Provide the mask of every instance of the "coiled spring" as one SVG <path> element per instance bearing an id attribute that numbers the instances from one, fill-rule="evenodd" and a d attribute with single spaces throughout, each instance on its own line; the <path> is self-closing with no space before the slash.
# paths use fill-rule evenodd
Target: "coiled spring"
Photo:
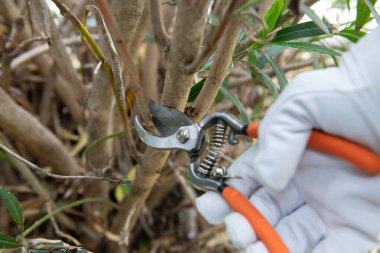
<path id="1" fill-rule="evenodd" d="M 228 128 L 223 121 L 220 122 L 216 124 L 215 124 L 212 136 L 210 143 L 208 147 L 208 152 L 204 159 L 203 158 L 198 168 L 198 170 L 201 174 L 203 176 L 210 176 L 213 170 L 218 164 L 220 160 L 220 153 L 226 141 L 228 130 Z"/>

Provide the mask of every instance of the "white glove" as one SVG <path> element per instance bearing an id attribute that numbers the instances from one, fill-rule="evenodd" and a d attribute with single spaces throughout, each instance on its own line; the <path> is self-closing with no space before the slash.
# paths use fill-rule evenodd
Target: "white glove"
<path id="1" fill-rule="evenodd" d="M 343 57 L 339 68 L 332 68 L 304 73 L 299 75 L 292 81 L 269 111 L 262 123 L 259 132 L 259 143 L 245 153 L 233 163 L 229 170 L 230 174 L 243 177 L 239 179 L 230 179 L 228 183 L 244 194 L 274 226 L 292 253 L 314 252 L 318 253 L 367 252 L 379 245 L 377 240 L 380 233 L 380 176 L 369 176 L 351 164 L 338 158 L 310 150 L 305 152 L 306 145 L 313 128 L 362 144 L 380 155 L 380 27 L 364 38 L 347 53 Z M 249 223 L 242 215 L 232 212 L 228 205 L 218 193 L 209 192 L 197 199 L 197 206 L 201 214 L 212 224 L 225 222 L 230 240 L 239 248 L 245 248 L 246 252 L 262 253 L 267 251 L 265 247 L 257 238 Z M 260 184 L 265 187 L 259 189 Z"/>

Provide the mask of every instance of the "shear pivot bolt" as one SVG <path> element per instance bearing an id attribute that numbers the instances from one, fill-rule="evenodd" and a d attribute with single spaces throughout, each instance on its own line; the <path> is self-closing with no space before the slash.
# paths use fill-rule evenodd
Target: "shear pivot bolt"
<path id="1" fill-rule="evenodd" d="M 190 136 L 189 135 L 188 131 L 186 130 L 179 130 L 176 135 L 176 138 L 182 143 L 183 143 L 187 142 Z"/>

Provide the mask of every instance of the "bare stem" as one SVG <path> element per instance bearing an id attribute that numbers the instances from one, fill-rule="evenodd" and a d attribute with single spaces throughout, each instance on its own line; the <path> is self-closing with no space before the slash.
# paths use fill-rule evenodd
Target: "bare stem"
<path id="1" fill-rule="evenodd" d="M 218 44 L 218 42 L 224 33 L 225 30 L 232 16 L 238 2 L 237 0 L 233 0 L 228 7 L 222 21 L 214 35 L 212 39 L 197 56 L 193 62 L 190 65 L 186 66 L 186 69 L 187 73 L 195 73 L 198 69 L 200 67 L 204 64 L 215 50 Z"/>
<path id="2" fill-rule="evenodd" d="M 9 155 L 18 160 L 24 163 L 32 169 L 40 174 L 56 179 L 78 179 L 82 180 L 83 179 L 100 180 L 107 181 L 113 183 L 123 184 L 127 183 L 131 183 L 131 181 L 127 179 L 116 179 L 104 177 L 96 176 L 90 176 L 86 175 L 80 176 L 67 176 L 54 174 L 45 170 L 33 163 L 29 161 L 15 153 L 11 150 L 4 146 L 4 145 L 0 144 L 0 149 Z"/>
<path id="3" fill-rule="evenodd" d="M 157 0 L 149 0 L 149 8 L 151 16 L 151 26 L 154 36 L 154 38 L 156 42 L 164 56 L 168 53 L 170 45 L 170 40 L 166 30 L 163 22 L 161 6 L 160 5 L 161 1 Z"/>
<path id="4" fill-rule="evenodd" d="M 110 9 L 108 5 L 105 0 L 98 0 L 99 8 L 104 16 L 107 23 L 111 29 L 109 30 L 113 39 L 115 40 L 121 55 L 121 59 L 122 59 L 125 65 L 125 69 L 130 78 L 130 82 L 135 94 L 137 104 L 140 114 L 148 129 L 152 131 L 156 131 L 154 125 L 151 119 L 147 104 L 145 95 L 143 92 L 142 86 L 138 76 L 136 67 L 129 52 L 128 48 L 121 35 L 122 34 Z"/>
<path id="5" fill-rule="evenodd" d="M 215 98 L 224 79 L 228 73 L 233 54 L 235 49 L 242 24 L 238 17 L 233 17 L 231 21 L 228 26 L 224 32 L 222 37 L 218 44 L 218 46 L 213 64 L 203 87 L 194 104 L 195 110 L 191 116 L 193 117 L 193 121 L 197 121 L 204 117 L 204 116 L 209 110 Z M 239 0 L 235 8 L 242 5 L 245 1 Z"/>

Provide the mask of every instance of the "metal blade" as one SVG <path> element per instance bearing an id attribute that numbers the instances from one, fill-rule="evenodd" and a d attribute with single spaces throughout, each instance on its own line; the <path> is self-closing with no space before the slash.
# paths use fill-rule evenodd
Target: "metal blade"
<path id="1" fill-rule="evenodd" d="M 153 122 L 158 130 L 162 136 L 168 136 L 172 135 L 182 126 L 188 126 L 192 124 L 191 120 L 187 117 L 185 113 L 172 108 L 166 107 L 155 102 L 152 99 L 149 103 L 149 109 L 152 116 Z"/>
<path id="2" fill-rule="evenodd" d="M 140 118 L 137 115 L 135 118 L 135 123 L 136 131 L 141 140 L 147 145 L 154 148 L 167 150 L 176 149 L 183 150 L 189 152 L 200 149 L 201 145 L 202 135 L 199 134 L 200 129 L 198 125 L 184 126 L 180 129 L 186 132 L 188 137 L 187 141 L 180 141 L 176 133 L 172 135 L 164 137 L 155 136 L 148 132 L 143 126 Z"/>

